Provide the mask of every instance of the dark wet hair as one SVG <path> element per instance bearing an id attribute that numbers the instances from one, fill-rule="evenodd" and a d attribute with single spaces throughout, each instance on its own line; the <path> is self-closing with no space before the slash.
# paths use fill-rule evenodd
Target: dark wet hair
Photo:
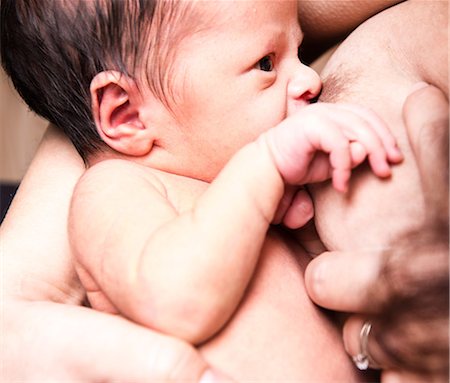
<path id="1" fill-rule="evenodd" d="M 105 145 L 97 133 L 91 110 L 90 83 L 94 76 L 104 70 L 116 70 L 132 78 L 138 67 L 146 69 L 148 84 L 157 97 L 163 98 L 167 65 L 159 63 L 168 57 L 167 50 L 168 30 L 164 29 L 169 19 L 174 17 L 177 1 L 137 0 L 1 0 L 1 59 L 2 65 L 20 95 L 32 110 L 64 131 L 86 162 L 89 155 L 103 149 Z M 154 31 L 161 32 L 163 36 L 155 36 Z"/>

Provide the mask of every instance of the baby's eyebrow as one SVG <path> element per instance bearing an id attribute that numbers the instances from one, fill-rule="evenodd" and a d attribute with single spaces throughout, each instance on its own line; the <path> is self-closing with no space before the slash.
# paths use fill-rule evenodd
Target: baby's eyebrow
<path id="1" fill-rule="evenodd" d="M 300 28 L 292 28 L 288 30 L 284 27 L 274 26 L 276 27 L 268 27 L 266 34 L 266 38 L 265 49 L 268 51 L 274 50 L 275 48 L 281 44 L 291 44 L 291 39 L 296 41 L 296 45 L 300 45 L 302 41 L 303 37 L 303 33 Z"/>

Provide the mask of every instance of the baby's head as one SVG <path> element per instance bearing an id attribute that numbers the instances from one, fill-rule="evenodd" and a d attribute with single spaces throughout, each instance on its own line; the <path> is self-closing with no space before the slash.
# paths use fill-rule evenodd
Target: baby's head
<path id="1" fill-rule="evenodd" d="M 105 153 L 125 156 L 166 171 L 210 181 L 236 151 L 317 95 L 321 85 L 317 74 L 299 62 L 298 51 L 302 35 L 297 19 L 297 1 L 169 1 L 105 0 L 79 1 L 43 0 L 39 1 L 5 0 L 2 4 L 2 62 L 23 97 L 32 109 L 65 130 L 85 159 Z"/>
<path id="2" fill-rule="evenodd" d="M 11 78 L 17 90 L 32 110 L 64 130 L 84 158 L 105 146 L 97 133 L 91 111 L 90 83 L 98 73 L 107 70 L 115 70 L 133 78 L 142 67 L 148 62 L 148 85 L 155 90 L 155 94 L 162 96 L 167 61 L 170 55 L 169 47 L 173 47 L 177 40 L 176 26 L 180 24 L 177 19 L 182 12 L 182 2 L 147 0 L 121 0 L 117 1 L 99 0 L 1 0 L 1 49 L 2 65 Z M 158 40 L 154 31 L 158 30 Z"/>

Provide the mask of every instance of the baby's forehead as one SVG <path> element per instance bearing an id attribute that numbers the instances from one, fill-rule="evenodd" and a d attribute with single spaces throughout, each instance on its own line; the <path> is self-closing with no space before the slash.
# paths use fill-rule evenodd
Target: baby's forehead
<path id="1" fill-rule="evenodd" d="M 204 30 L 221 31 L 230 31 L 234 30 L 239 26 L 248 31 L 254 26 L 260 23 L 274 23 L 281 20 L 285 21 L 288 19 L 294 22 L 300 28 L 297 17 L 297 2 L 288 0 L 277 1 L 251 0 L 194 0 L 188 2 L 190 5 L 191 17 L 190 21 L 193 27 L 200 31 Z M 288 28 L 289 24 L 284 26 Z"/>

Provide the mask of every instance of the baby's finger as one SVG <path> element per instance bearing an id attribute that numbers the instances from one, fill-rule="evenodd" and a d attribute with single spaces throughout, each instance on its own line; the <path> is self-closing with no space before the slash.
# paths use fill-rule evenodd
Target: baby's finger
<path id="1" fill-rule="evenodd" d="M 390 176 L 391 171 L 385 148 L 381 139 L 373 128 L 370 122 L 364 118 L 360 117 L 359 112 L 357 113 L 351 110 L 351 107 L 347 105 L 343 107 L 339 104 L 336 106 L 333 118 L 337 124 L 341 126 L 344 133 L 348 140 L 359 142 L 365 149 L 368 155 L 368 159 L 374 173 L 378 176 L 383 178 Z"/>
<path id="2" fill-rule="evenodd" d="M 403 156 L 398 146 L 395 138 L 384 121 L 373 111 L 371 109 L 364 107 L 360 105 L 346 104 L 339 104 L 343 108 L 348 110 L 356 114 L 361 118 L 365 120 L 373 129 L 376 133 L 380 139 L 386 151 L 387 157 L 391 163 L 398 163 L 403 160 Z"/>
<path id="3" fill-rule="evenodd" d="M 342 192 L 346 192 L 351 172 L 352 164 L 352 160 L 350 148 L 350 143 L 348 139 L 343 133 L 343 128 L 334 116 L 335 115 L 326 117 L 322 117 L 319 124 L 308 124 L 306 131 L 306 136 L 313 147 L 329 154 L 329 159 L 332 170 L 332 181 L 335 189 Z"/>
<path id="4" fill-rule="evenodd" d="M 332 181 L 333 187 L 337 190 L 341 192 L 346 192 L 348 188 L 348 184 L 351 174 L 351 164 L 352 166 L 350 147 L 350 142 L 343 136 L 341 131 L 338 131 L 338 129 L 334 129 L 336 134 L 336 141 L 329 147 L 330 153 L 330 164 L 332 168 Z"/>
<path id="5" fill-rule="evenodd" d="M 350 143 L 350 148 L 352 164 L 352 168 L 353 168 L 361 164 L 366 159 L 367 155 L 367 154 L 366 150 L 362 144 L 356 141 L 354 141 Z"/>
<path id="6" fill-rule="evenodd" d="M 280 201 L 276 211 L 273 221 L 272 219 L 272 224 L 276 224 L 274 225 L 280 224 L 283 220 L 286 213 L 291 205 L 293 199 L 297 188 L 296 186 L 288 185 L 285 186 L 285 191 Z"/>
<path id="7" fill-rule="evenodd" d="M 369 125 L 365 128 L 356 128 L 353 133 L 359 143 L 364 147 L 368 155 L 367 156 L 370 165 L 375 175 L 382 178 L 389 177 L 391 174 L 391 169 L 387 158 L 387 154 L 385 149 L 380 139 L 375 132 L 371 129 Z"/>
<path id="8" fill-rule="evenodd" d="M 341 168 L 337 168 L 332 170 L 332 183 L 334 188 L 338 191 L 345 193 L 347 193 L 349 180 L 351 176 L 351 172 L 350 168 L 348 169 Z"/>
<path id="9" fill-rule="evenodd" d="M 302 227 L 309 221 L 310 221 L 314 214 L 314 209 L 312 201 L 310 196 L 305 189 L 299 189 L 295 194 L 288 208 L 284 217 L 283 222 L 285 226 L 291 229 L 297 229 Z"/>

